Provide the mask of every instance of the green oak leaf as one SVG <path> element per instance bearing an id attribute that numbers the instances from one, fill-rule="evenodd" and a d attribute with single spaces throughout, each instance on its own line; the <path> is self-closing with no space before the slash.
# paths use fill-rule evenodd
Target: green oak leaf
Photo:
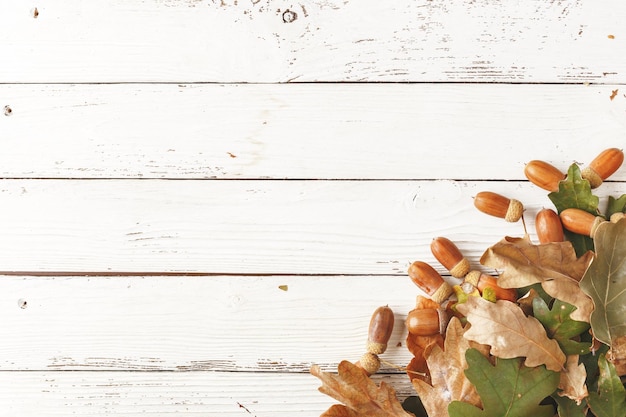
<path id="1" fill-rule="evenodd" d="M 606 213 L 606 219 L 610 218 L 612 214 L 617 213 L 622 213 L 626 212 L 626 193 L 617 199 L 611 196 L 608 197 L 608 203 Z"/>
<path id="2" fill-rule="evenodd" d="M 559 396 L 553 393 L 552 397 L 556 402 L 558 406 L 557 408 L 558 416 L 561 417 L 585 417 L 587 413 L 588 406 L 583 400 L 579 405 L 575 401 L 569 398 Z"/>
<path id="3" fill-rule="evenodd" d="M 592 194 L 590 185 L 588 180 L 582 178 L 580 167 L 575 163 L 570 166 L 565 180 L 559 182 L 559 190 L 549 193 L 548 196 L 553 203 L 559 214 L 564 210 L 568 208 L 578 208 L 598 216 L 599 198 Z M 594 249 L 593 241 L 590 237 L 573 233 L 564 229 L 565 237 L 571 242 L 575 249 L 577 256 L 582 256 L 586 251 Z"/>
<path id="4" fill-rule="evenodd" d="M 626 391 L 620 380 L 614 367 L 606 358 L 604 354 L 599 355 L 598 364 L 600 372 L 599 380 L 598 384 L 599 388 L 599 392 L 590 392 L 587 400 L 591 410 L 596 417 L 626 417 Z"/>
<path id="5" fill-rule="evenodd" d="M 566 355 L 582 355 L 590 353 L 591 343 L 572 340 L 572 338 L 580 335 L 589 329 L 589 324 L 585 322 L 572 320 L 569 315 L 575 310 L 574 306 L 554 298 L 551 309 L 541 297 L 535 297 L 532 302 L 533 308 L 533 314 L 542 324 L 546 330 L 547 335 L 558 342 L 561 348 Z"/>
<path id="6" fill-rule="evenodd" d="M 601 354 L 605 354 L 609 351 L 609 347 L 607 345 L 600 343 L 597 349 L 593 353 L 592 355 L 584 355 L 579 357 L 579 361 L 584 365 L 587 373 L 586 384 L 589 391 L 596 391 L 598 386 L 599 369 L 598 366 L 598 356 Z M 590 332 L 581 335 L 581 339 L 585 341 L 593 342 L 593 337 Z"/>
<path id="7" fill-rule="evenodd" d="M 552 417 L 555 409 L 550 405 L 540 405 L 540 402 L 553 393 L 559 384 L 560 374 L 546 369 L 544 365 L 530 368 L 523 365 L 523 358 L 502 359 L 496 358 L 495 366 L 477 350 L 472 348 L 466 351 L 466 359 L 468 366 L 465 372 L 468 379 L 474 384 L 483 404 L 483 409 L 461 401 L 454 401 L 449 404 L 448 411 L 450 417 Z"/>
<path id="8" fill-rule="evenodd" d="M 569 167 L 566 179 L 559 183 L 559 190 L 549 193 L 548 196 L 555 206 L 558 213 L 568 208 L 578 208 L 598 216 L 598 210 L 599 198 L 592 194 L 590 185 L 588 180 L 582 178 L 580 167 L 575 163 Z"/>
<path id="9" fill-rule="evenodd" d="M 593 299 L 594 308 L 589 321 L 595 338 L 611 347 L 616 339 L 626 335 L 626 218 L 615 223 L 605 222 L 599 225 L 594 236 L 595 257 L 587 269 L 579 284 L 583 292 Z"/>

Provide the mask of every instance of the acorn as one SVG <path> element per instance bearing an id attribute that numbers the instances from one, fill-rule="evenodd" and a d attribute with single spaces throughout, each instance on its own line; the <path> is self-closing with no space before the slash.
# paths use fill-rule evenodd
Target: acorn
<path id="1" fill-rule="evenodd" d="M 593 238 L 598 225 L 607 220 L 602 217 L 595 215 L 581 209 L 575 208 L 569 208 L 562 211 L 559 215 L 564 228 L 574 233 L 588 236 Z"/>
<path id="2" fill-rule="evenodd" d="M 366 348 L 369 353 L 377 354 L 381 354 L 386 351 L 388 342 L 393 331 L 394 323 L 394 315 L 392 310 L 387 306 L 380 306 L 374 312 L 370 320 Z"/>
<path id="3" fill-rule="evenodd" d="M 428 336 L 438 334 L 445 334 L 446 328 L 450 318 L 447 312 L 442 308 L 435 309 L 429 308 L 422 309 L 415 309 L 410 311 L 407 316 L 406 325 L 409 333 L 418 336 Z"/>
<path id="4" fill-rule="evenodd" d="M 486 214 L 505 219 L 508 222 L 517 222 L 522 216 L 524 208 L 521 202 L 515 199 L 510 199 L 497 193 L 486 191 L 484 191 L 477 194 L 474 199 L 474 203 L 475 207 Z"/>
<path id="5" fill-rule="evenodd" d="M 435 258 L 449 271 L 451 275 L 457 278 L 462 278 L 470 271 L 470 263 L 463 255 L 455 244 L 447 238 L 443 237 L 437 237 L 431 242 L 430 249 Z"/>
<path id="6" fill-rule="evenodd" d="M 565 240 L 563 228 L 559 215 L 553 209 L 544 208 L 537 213 L 535 220 L 535 227 L 540 244 L 544 244 L 554 242 L 562 242 Z"/>
<path id="7" fill-rule="evenodd" d="M 528 180 L 537 186 L 543 189 L 551 192 L 559 190 L 559 182 L 565 179 L 566 175 L 557 168 L 546 162 L 538 160 L 533 160 L 525 164 L 524 173 Z"/>
<path id="8" fill-rule="evenodd" d="M 503 288 L 498 285 L 497 278 L 474 269 L 467 274 L 462 285 L 465 292 L 471 291 L 472 286 L 476 288 L 482 293 L 487 288 L 491 288 L 495 293 L 497 300 L 505 300 L 513 302 L 516 302 L 518 297 L 516 289 L 512 288 Z"/>
<path id="9" fill-rule="evenodd" d="M 420 261 L 415 261 L 410 266 L 408 270 L 408 274 L 412 281 L 434 301 L 439 304 L 446 300 L 453 292 L 452 288 L 448 283 L 444 281 L 441 275 L 428 263 Z"/>
<path id="10" fill-rule="evenodd" d="M 380 368 L 380 363 L 381 365 L 380 359 L 377 354 L 372 353 L 368 352 L 363 354 L 359 360 L 354 364 L 359 368 L 363 369 L 368 376 L 375 374 Z"/>
<path id="11" fill-rule="evenodd" d="M 600 153 L 597 157 L 593 159 L 589 165 L 581 171 L 582 178 L 589 181 L 591 188 L 596 188 L 602 184 L 602 182 L 619 169 L 622 164 L 624 159 L 624 155 L 622 150 L 617 148 L 608 148 Z"/>

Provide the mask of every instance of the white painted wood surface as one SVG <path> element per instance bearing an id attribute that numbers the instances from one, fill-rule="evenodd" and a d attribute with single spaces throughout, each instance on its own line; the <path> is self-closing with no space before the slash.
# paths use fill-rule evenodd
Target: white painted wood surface
<path id="1" fill-rule="evenodd" d="M 0 180 L 0 204 L 4 214 L 0 219 L 0 264 L 5 271 L 52 272 L 56 271 L 95 272 L 179 272 L 249 274 L 405 274 L 409 263 L 419 257 L 433 262 L 429 247 L 432 238 L 443 235 L 451 239 L 476 262 L 484 250 L 505 235 L 524 235 L 522 222 L 511 224 L 479 212 L 473 205 L 472 197 L 481 191 L 493 191 L 525 202 L 528 233 L 534 234 L 534 216 L 540 208 L 553 206 L 546 193 L 528 182 L 447 181 L 194 181 L 134 180 L 130 181 L 30 180 Z M 622 183 L 606 183 L 603 192 L 621 195 Z"/>
<path id="2" fill-rule="evenodd" d="M 399 2 L 328 0 L 293 2 L 278 0 L 105 0 L 87 2 L 76 0 L 49 0 L 43 3 L 3 0 L 0 18 L 0 56 L 6 57 L 0 67 L 0 79 L 10 82 L 200 82 L 378 81 L 511 82 L 579 82 L 610 83 L 623 82 L 626 64 L 623 52 L 626 39 L 626 5 L 618 0 L 569 0 L 563 1 L 531 0 L 513 3 L 499 0 L 468 1 L 464 0 Z"/>
<path id="3" fill-rule="evenodd" d="M 537 149 L 563 171 L 574 161 L 584 164 L 601 151 L 606 139 L 617 146 L 626 143 L 626 90 L 618 85 L 394 84 L 203 85 L 184 84 L 125 84 L 115 85 L 0 85 L 0 98 L 12 108 L 11 116 L 0 119 L 3 134 L 0 143 L 0 176 L 14 178 L 86 178 L 267 179 L 488 179 L 492 178 L 523 180 L 523 163 L 538 158 Z M 619 172 L 615 179 L 626 180 L 625 172 Z"/>
<path id="4" fill-rule="evenodd" d="M 279 416 L 317 417 L 334 401 L 318 392 L 319 381 L 307 373 L 313 362 L 331 371 L 341 359 L 356 360 L 363 350 L 370 315 L 377 306 L 389 304 L 397 314 L 387 361 L 402 366 L 408 362 L 403 321 L 419 291 L 405 274 L 411 260 L 426 260 L 443 272 L 428 251 L 431 238 L 442 235 L 453 239 L 476 267 L 482 251 L 505 235 L 522 235 L 524 228 L 480 213 L 471 204 L 477 191 L 495 191 L 524 201 L 527 231 L 534 238 L 534 212 L 551 204 L 545 192 L 529 184 L 523 175 L 524 162 L 541 158 L 564 170 L 575 161 L 584 166 L 601 150 L 626 144 L 626 3 L 619 0 L 391 2 L 329 0 L 293 3 L 268 0 L 47 1 L 41 4 L 0 0 L 0 247 L 0 416 L 126 415 Z M 406 375 L 388 363 L 375 379 L 391 381 L 401 399 L 413 394 Z M 602 198 L 626 193 L 626 167 L 597 191 Z"/>

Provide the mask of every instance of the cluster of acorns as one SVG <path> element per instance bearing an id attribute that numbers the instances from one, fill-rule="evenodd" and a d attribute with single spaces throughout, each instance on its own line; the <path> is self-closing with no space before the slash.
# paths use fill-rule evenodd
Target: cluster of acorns
<path id="1" fill-rule="evenodd" d="M 564 240 L 562 230 L 564 228 L 574 233 L 592 237 L 598 225 L 602 222 L 608 220 L 600 216 L 596 216 L 583 210 L 575 208 L 567 208 L 557 215 L 552 209 L 544 209 L 538 212 L 536 219 L 537 233 L 540 243 L 546 243 Z M 487 214 L 502 218 L 510 222 L 517 222 L 522 216 L 524 208 L 521 202 L 495 193 L 486 191 L 478 193 L 474 199 L 474 207 Z M 619 169 L 624 160 L 624 154 L 622 150 L 617 148 L 608 148 L 593 159 L 590 164 L 581 171 L 581 177 L 589 182 L 591 189 L 599 187 L 604 181 Z M 525 165 L 524 174 L 530 182 L 543 189 L 550 192 L 559 192 L 559 183 L 566 178 L 566 174 L 547 162 L 539 160 L 532 160 Z M 610 221 L 615 221 L 624 216 L 624 213 L 616 213 Z"/>
<path id="2" fill-rule="evenodd" d="M 406 321 L 406 326 L 409 333 L 416 336 L 429 336 L 437 334 L 444 334 L 449 320 L 454 313 L 454 302 L 449 302 L 450 297 L 455 293 L 457 301 L 470 295 L 477 295 L 492 300 L 507 300 L 513 302 L 517 301 L 517 290 L 510 288 L 503 288 L 498 285 L 497 278 L 475 269 L 470 269 L 470 263 L 452 241 L 444 237 L 437 237 L 431 242 L 430 249 L 435 258 L 449 271 L 451 276 L 463 280 L 460 284 L 452 286 L 428 263 L 421 261 L 416 261 L 411 264 L 408 270 L 408 274 L 411 280 L 437 304 L 440 308 L 421 308 L 417 307 L 409 312 Z"/>
<path id="3" fill-rule="evenodd" d="M 518 295 L 516 289 L 499 287 L 497 278 L 477 270 L 470 270 L 470 264 L 453 242 L 444 237 L 437 237 L 432 242 L 430 247 L 433 255 L 449 272 L 452 277 L 463 279 L 462 283 L 453 287 L 443 280 L 442 276 L 429 264 L 421 261 L 412 262 L 408 270 L 408 274 L 412 281 L 436 303 L 442 307 L 437 309 L 417 308 L 409 312 L 406 322 L 409 333 L 416 336 L 428 336 L 438 334 L 444 334 L 450 315 L 454 313 L 453 305 L 447 301 L 453 293 L 458 299 L 472 295 L 478 295 L 491 300 L 507 300 L 516 303 Z M 535 216 L 535 226 L 540 244 L 565 241 L 564 228 L 574 233 L 593 237 L 598 224 L 607 221 L 618 221 L 625 213 L 616 213 L 608 220 L 599 215 L 595 215 L 581 209 L 569 208 L 562 211 L 558 215 L 553 209 L 543 208 Z M 521 202 L 490 191 L 478 192 L 474 199 L 474 206 L 482 212 L 515 223 L 522 218 L 524 207 Z M 623 150 L 615 148 L 609 148 L 600 153 L 581 173 L 581 177 L 589 182 L 592 189 L 599 186 L 622 165 L 624 158 Z M 541 188 L 551 192 L 557 192 L 561 181 L 566 180 L 566 175 L 549 163 L 537 159 L 526 164 L 524 172 L 529 181 Z"/>
<path id="4" fill-rule="evenodd" d="M 477 270 L 472 270 L 470 263 L 452 241 L 444 237 L 436 237 L 431 243 L 430 248 L 433 255 L 442 266 L 447 269 L 452 277 L 462 280 L 461 284 L 452 286 L 428 263 L 420 261 L 413 262 L 408 269 L 409 278 L 440 307 L 436 308 L 415 308 L 408 313 L 405 323 L 409 334 L 416 336 L 429 336 L 439 334 L 444 334 L 449 320 L 454 313 L 450 299 L 454 293 L 457 299 L 471 295 L 478 295 L 493 301 L 500 300 L 517 301 L 517 289 L 498 287 L 497 278 Z M 565 241 L 564 228 L 574 233 L 592 237 L 598 225 L 605 221 L 616 221 L 623 217 L 625 213 L 616 213 L 609 219 L 574 208 L 565 209 L 559 214 L 548 208 L 542 208 L 535 217 L 535 227 L 540 244 Z M 367 352 L 355 363 L 369 375 L 376 373 L 380 367 L 379 355 L 385 352 L 394 324 L 394 313 L 387 305 L 376 309 L 371 318 L 368 333 Z M 482 212 L 515 223 L 522 218 L 524 207 L 520 201 L 487 191 L 477 193 L 474 199 L 475 207 Z M 615 148 L 609 148 L 600 153 L 581 173 L 581 177 L 589 182 L 592 189 L 599 186 L 622 165 L 624 158 L 623 150 Z M 567 178 L 565 174 L 551 164 L 538 160 L 533 160 L 526 164 L 524 173 L 528 180 L 537 186 L 550 192 L 557 192 L 561 181 Z"/>
<path id="5" fill-rule="evenodd" d="M 551 230 L 564 228 L 574 233 L 593 237 L 597 226 L 602 222 L 607 220 L 601 216 L 596 216 L 583 210 L 572 208 L 564 209 L 558 216 L 553 210 L 544 209 L 537 214 L 536 221 L 537 233 L 540 243 L 547 243 L 551 241 L 563 241 L 562 234 L 559 240 L 549 240 Z M 624 160 L 624 154 L 621 149 L 609 148 L 600 153 L 581 173 L 582 178 L 588 180 L 592 189 L 599 187 L 604 181 L 619 169 Z M 550 192 L 555 192 L 559 190 L 559 182 L 565 179 L 565 175 L 555 167 L 543 161 L 533 160 L 526 165 L 524 172 L 529 181 L 541 188 Z M 615 222 L 624 216 L 624 213 L 614 213 L 608 221 Z"/>

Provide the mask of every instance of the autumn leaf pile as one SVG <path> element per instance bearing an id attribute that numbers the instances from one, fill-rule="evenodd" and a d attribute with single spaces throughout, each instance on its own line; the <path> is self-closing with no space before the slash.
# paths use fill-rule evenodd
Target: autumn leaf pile
<path id="1" fill-rule="evenodd" d="M 393 387 L 382 382 L 378 386 L 359 365 L 344 360 L 339 364 L 337 373 L 328 373 L 313 365 L 310 372 L 322 381 L 320 391 L 343 403 L 332 406 L 322 417 L 409 417 L 414 415 L 436 417 L 626 417 L 626 393 L 622 379 L 626 374 L 626 217 L 626 194 L 619 197 L 608 196 L 604 213 L 599 212 L 600 198 L 594 194 L 597 184 L 593 188 L 575 162 L 548 196 L 558 214 L 574 207 L 601 219 L 592 237 L 565 229 L 563 242 L 533 243 L 526 231 L 521 237 L 506 236 L 485 250 L 479 262 L 486 270 L 497 271 L 497 286 L 515 290 L 518 298 L 515 302 L 494 297 L 493 291 L 454 285 L 454 293 L 441 304 L 424 295 L 417 295 L 415 309 L 438 309 L 449 314 L 448 324 L 435 334 L 419 335 L 408 333 L 406 344 L 414 358 L 405 368 L 417 395 L 400 404 Z M 408 406 L 411 399 L 419 399 L 420 407 Z"/>

